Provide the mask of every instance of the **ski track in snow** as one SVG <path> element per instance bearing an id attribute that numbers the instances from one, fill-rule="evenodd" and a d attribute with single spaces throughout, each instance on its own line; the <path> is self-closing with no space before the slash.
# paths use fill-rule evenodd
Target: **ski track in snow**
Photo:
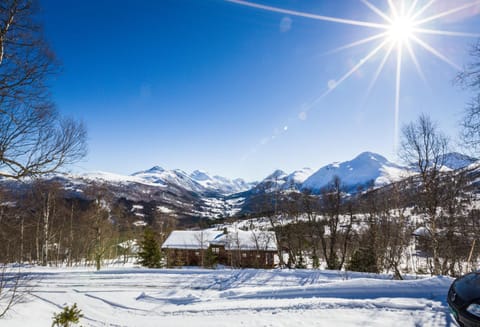
<path id="1" fill-rule="evenodd" d="M 1 326 L 50 326 L 54 312 L 59 312 L 64 305 L 76 303 L 84 315 L 80 323 L 84 326 L 269 326 L 455 326 L 448 312 L 445 298 L 452 279 L 445 277 L 436 277 L 395 281 L 384 275 L 311 270 L 214 270 L 192 269 L 113 269 L 97 272 L 78 269 L 32 268 L 30 272 L 36 282 L 26 302 L 18 304 L 1 322 Z"/>

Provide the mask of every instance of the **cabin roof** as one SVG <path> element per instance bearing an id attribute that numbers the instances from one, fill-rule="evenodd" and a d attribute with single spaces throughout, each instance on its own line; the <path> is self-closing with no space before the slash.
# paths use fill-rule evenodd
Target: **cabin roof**
<path id="1" fill-rule="evenodd" d="M 162 246 L 163 249 L 189 249 L 193 250 L 200 249 L 206 249 L 211 245 L 224 246 L 226 250 L 252 250 L 275 251 L 277 250 L 275 235 L 273 232 L 268 231 L 252 230 L 248 231 L 229 229 L 225 230 L 211 229 L 204 230 L 188 231 L 173 231 L 165 241 Z"/>

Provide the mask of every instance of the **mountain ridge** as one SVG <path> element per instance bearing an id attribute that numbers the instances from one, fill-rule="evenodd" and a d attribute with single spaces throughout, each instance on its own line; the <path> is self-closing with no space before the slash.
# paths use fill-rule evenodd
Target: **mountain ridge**
<path id="1" fill-rule="evenodd" d="M 381 155 L 371 152 L 363 152 L 351 160 L 331 163 L 316 170 L 304 168 L 289 173 L 278 169 L 259 182 L 249 183 L 241 179 L 230 179 L 198 170 L 188 173 L 179 169 L 167 170 L 158 165 L 129 175 L 123 175 L 104 172 L 95 172 L 80 174 L 54 174 L 42 177 L 45 181 L 61 184 L 69 197 L 91 200 L 92 188 L 102 190 L 101 194 L 112 201 L 125 201 L 152 208 L 159 208 L 158 215 L 168 214 L 184 221 L 194 221 L 201 218 L 217 219 L 254 212 L 259 205 L 258 201 L 262 201 L 262 195 L 278 191 L 287 194 L 291 192 L 308 192 L 312 194 L 320 194 L 331 182 L 336 175 L 340 178 L 344 191 L 354 195 L 359 189 L 372 186 L 381 187 L 401 179 L 416 171 L 391 162 Z M 457 169 L 469 166 L 474 161 L 479 164 L 474 158 L 454 153 L 447 155 L 445 162 L 453 169 Z M 28 188 L 28 183 L 7 179 L 0 180 L 4 187 L 13 191 L 18 189 L 20 193 Z M 146 221 L 154 219 L 149 212 L 144 213 Z"/>
<path id="2" fill-rule="evenodd" d="M 353 193 L 357 187 L 373 183 L 377 187 L 397 181 L 415 173 L 411 165 L 401 165 L 390 161 L 382 155 L 368 150 L 359 154 L 350 160 L 341 162 L 333 162 L 323 166 L 316 170 L 306 167 L 289 173 L 278 168 L 259 182 L 247 182 L 241 178 L 232 179 L 217 175 L 212 175 L 205 171 L 198 170 L 188 173 L 180 169 L 169 170 L 157 165 L 145 170 L 136 172 L 130 175 L 121 175 L 106 173 L 102 173 L 104 176 L 93 173 L 88 173 L 84 175 L 93 178 L 97 177 L 107 179 L 112 176 L 125 182 L 138 182 L 161 187 L 168 187 L 168 185 L 174 184 L 188 191 L 211 196 L 227 196 L 250 191 L 257 192 L 266 192 L 291 190 L 298 191 L 308 190 L 314 193 L 318 193 L 330 183 L 335 176 L 339 177 L 344 187 Z M 441 160 L 444 164 L 445 169 L 454 170 L 462 168 L 478 161 L 478 159 L 456 152 L 452 152 L 444 155 Z"/>

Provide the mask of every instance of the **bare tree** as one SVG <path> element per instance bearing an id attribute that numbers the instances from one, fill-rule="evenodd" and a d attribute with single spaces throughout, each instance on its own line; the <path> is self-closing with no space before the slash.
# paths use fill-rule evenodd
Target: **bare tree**
<path id="1" fill-rule="evenodd" d="M 472 62 L 468 65 L 465 68 L 458 76 L 458 81 L 463 87 L 471 89 L 473 91 L 473 95 L 469 103 L 465 109 L 462 124 L 463 129 L 462 130 L 463 141 L 467 148 L 472 149 L 479 150 L 480 146 L 480 41 L 471 49 L 471 55 L 473 58 Z"/>
<path id="2" fill-rule="evenodd" d="M 28 176 L 37 176 L 55 171 L 82 158 L 86 153 L 86 130 L 82 123 L 61 116 L 52 102 L 47 83 L 52 76 L 58 72 L 58 63 L 43 36 L 37 13 L 38 9 L 36 0 L 1 0 L 0 5 L 0 177 L 8 177 L 18 179 Z M 50 206 L 44 210 L 45 251 L 44 262 L 48 259 L 47 254 L 49 244 Z M 0 283 L 0 293 L 10 298 L 2 316 L 14 304 L 17 297 L 17 292 L 9 292 L 8 284 Z M 22 235 L 21 260 L 23 256 L 23 239 Z M 22 217 L 21 230 L 23 235 L 24 222 Z M 19 272 L 16 280 L 21 281 Z"/>
<path id="3" fill-rule="evenodd" d="M 203 267 L 205 266 L 205 251 L 209 246 L 209 242 L 207 234 L 206 236 L 203 230 L 199 231 L 201 232 L 195 234 L 195 240 L 196 240 L 199 247 L 199 251 L 200 261 L 198 264 Z"/>
<path id="4" fill-rule="evenodd" d="M 86 132 L 83 125 L 71 119 L 61 117 L 51 101 L 46 82 L 59 69 L 54 56 L 44 40 L 39 23 L 36 20 L 36 0 L 5 0 L 0 3 L 0 169 L 0 176 L 16 178 L 53 172 L 65 165 L 77 161 L 86 154 Z"/>
<path id="5" fill-rule="evenodd" d="M 100 270 L 104 260 L 111 257 L 111 253 L 108 252 L 113 248 L 113 246 L 116 239 L 116 231 L 110 213 L 110 208 L 108 203 L 112 201 L 103 185 L 97 186 L 95 185 L 86 190 L 85 194 L 91 198 L 91 204 L 87 213 L 87 220 L 89 225 L 89 229 L 86 242 L 89 246 L 89 257 L 93 259 L 97 270 Z"/>
<path id="6" fill-rule="evenodd" d="M 255 256 L 253 262 L 255 268 L 270 267 L 270 263 L 268 257 L 266 253 L 271 245 L 276 244 L 276 240 L 274 238 L 274 233 L 264 231 L 260 230 L 251 230 L 251 240 L 254 245 Z M 273 264 L 273 259 L 271 263 Z"/>
<path id="7" fill-rule="evenodd" d="M 22 274 L 21 272 L 9 267 L 5 264 L 1 264 L 0 267 L 0 318 L 4 317 L 8 310 L 21 301 L 28 292 L 27 287 L 31 286 L 30 285 L 30 276 L 27 274 Z"/>
<path id="8" fill-rule="evenodd" d="M 419 184 L 416 199 L 417 203 L 426 216 L 425 226 L 430 232 L 432 247 L 433 267 L 432 274 L 440 274 L 439 247 L 439 238 L 438 229 L 440 228 L 439 221 L 439 209 L 441 205 L 441 169 L 443 165 L 448 146 L 448 140 L 446 136 L 440 132 L 434 122 L 427 115 L 421 115 L 417 121 L 404 126 L 403 131 L 400 156 L 406 163 L 411 164 L 416 168 L 419 174 Z"/>
<path id="9" fill-rule="evenodd" d="M 325 225 L 328 229 L 328 234 L 324 228 L 319 235 L 321 241 L 323 253 L 327 264 L 327 269 L 341 269 L 344 263 L 349 239 L 351 235 L 353 214 L 348 214 L 348 222 L 342 216 L 344 209 L 344 202 L 341 181 L 339 177 L 335 176 L 329 186 L 322 191 L 321 206 L 321 210 L 325 220 Z"/>

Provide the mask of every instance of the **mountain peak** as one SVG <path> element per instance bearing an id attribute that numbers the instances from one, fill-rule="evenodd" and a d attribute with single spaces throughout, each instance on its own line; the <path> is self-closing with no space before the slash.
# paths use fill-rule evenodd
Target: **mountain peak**
<path id="1" fill-rule="evenodd" d="M 367 152 L 363 152 L 356 156 L 352 161 L 365 160 L 372 160 L 382 162 L 388 162 L 388 160 L 383 156 L 379 154 L 373 152 L 365 151 Z"/>
<path id="2" fill-rule="evenodd" d="M 372 181 L 378 185 L 382 185 L 399 178 L 405 169 L 389 161 L 384 157 L 376 153 L 370 152 L 362 152 L 352 160 L 328 165 L 321 168 L 309 177 L 302 185 L 302 189 L 308 189 L 317 192 L 328 185 L 335 176 L 339 177 L 342 183 L 348 189 L 354 189 L 360 185 L 364 185 Z"/>
<path id="3" fill-rule="evenodd" d="M 160 166 L 156 165 L 147 170 L 137 172 L 132 174 L 133 176 L 141 174 L 159 174 L 165 172 L 165 169 Z"/>
<path id="4" fill-rule="evenodd" d="M 264 179 L 265 180 L 275 180 L 287 175 L 287 173 L 282 170 L 278 169 Z"/>
<path id="5" fill-rule="evenodd" d="M 478 159 L 456 152 L 452 152 L 444 155 L 441 161 L 443 162 L 443 166 L 454 170 L 464 168 L 477 161 L 478 161 Z"/>
<path id="6" fill-rule="evenodd" d="M 198 181 L 203 181 L 210 180 L 212 179 L 210 175 L 206 172 L 201 170 L 194 170 L 190 175 L 191 178 Z"/>

